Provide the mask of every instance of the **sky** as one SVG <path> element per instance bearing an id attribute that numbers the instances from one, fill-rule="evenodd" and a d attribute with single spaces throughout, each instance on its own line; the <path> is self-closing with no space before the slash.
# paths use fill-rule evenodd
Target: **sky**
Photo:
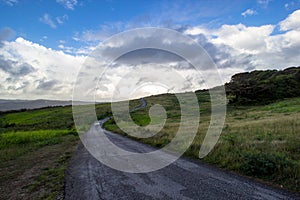
<path id="1" fill-rule="evenodd" d="M 230 0 L 168 1 L 140 1 L 136 0 L 126 1 L 108 0 L 104 1 L 90 0 L 85 1 L 77 0 L 39 0 L 35 1 L 25 0 L 0 0 L 0 99 L 52 99 L 71 100 L 76 79 L 88 57 L 96 48 L 100 44 L 115 34 L 137 28 L 150 27 L 168 28 L 179 32 L 192 39 L 204 48 L 217 66 L 223 83 L 230 81 L 230 77 L 236 73 L 255 70 L 276 69 L 280 70 L 288 67 L 300 65 L 300 0 Z M 100 99 L 109 99 L 121 79 L 132 70 L 142 67 L 150 71 L 162 67 L 174 67 L 189 82 L 180 88 L 175 78 L 169 87 L 160 89 L 156 86 L 149 84 L 130 98 L 165 92 L 173 92 L 192 91 L 205 88 L 203 77 L 197 76 L 191 68 L 182 60 L 167 52 L 146 50 L 128 54 L 127 58 L 119 59 L 116 65 L 109 65 L 108 70 L 97 92 Z M 139 41 L 124 39 L 123 45 L 131 45 L 132 41 Z M 138 79 L 130 79 L 133 86 L 137 85 Z M 180 46 L 186 44 L 178 42 L 175 38 L 172 42 Z M 204 69 L 204 77 L 211 73 L 208 69 Z M 120 45 L 113 48 L 117 49 L 124 48 Z M 110 52 L 108 47 L 102 52 Z M 159 38 L 163 41 L 163 37 L 158 35 Z M 152 36 L 148 37 L 152 39 L 156 39 Z"/>

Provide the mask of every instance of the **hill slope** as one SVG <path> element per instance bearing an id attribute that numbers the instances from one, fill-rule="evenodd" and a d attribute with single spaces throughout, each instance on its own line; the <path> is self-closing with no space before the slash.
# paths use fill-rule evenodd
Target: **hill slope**
<path id="1" fill-rule="evenodd" d="M 226 91 L 231 103 L 240 104 L 251 104 L 264 103 L 264 104 L 272 102 L 276 100 L 281 99 L 300 96 L 300 67 L 291 67 L 281 71 L 273 70 L 260 71 L 256 71 L 241 73 L 234 75 L 229 83 L 225 84 Z"/>
<path id="2" fill-rule="evenodd" d="M 20 110 L 23 109 L 33 109 L 47 107 L 51 107 L 62 106 L 71 105 L 72 103 L 72 101 L 67 101 L 49 100 L 40 99 L 38 100 L 10 100 L 0 99 L 0 111 Z"/>

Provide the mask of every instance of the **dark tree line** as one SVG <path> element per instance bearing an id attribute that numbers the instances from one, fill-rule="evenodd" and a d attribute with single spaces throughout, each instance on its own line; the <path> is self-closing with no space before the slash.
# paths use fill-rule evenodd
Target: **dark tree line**
<path id="1" fill-rule="evenodd" d="M 300 67 L 291 67 L 280 71 L 276 70 L 255 71 L 236 74 L 232 77 L 230 82 L 225 84 L 226 92 L 229 99 L 230 103 L 239 104 L 260 104 L 269 103 L 279 99 L 294 97 L 300 97 Z"/>

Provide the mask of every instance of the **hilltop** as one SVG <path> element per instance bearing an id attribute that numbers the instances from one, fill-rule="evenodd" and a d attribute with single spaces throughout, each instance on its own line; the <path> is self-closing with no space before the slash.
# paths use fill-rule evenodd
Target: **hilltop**
<path id="1" fill-rule="evenodd" d="M 291 67 L 283 70 L 270 70 L 246 72 L 233 75 L 230 82 L 225 84 L 227 96 L 230 101 L 230 103 L 242 105 L 243 104 L 265 104 L 273 102 L 281 99 L 295 97 L 300 97 L 300 67 Z"/>

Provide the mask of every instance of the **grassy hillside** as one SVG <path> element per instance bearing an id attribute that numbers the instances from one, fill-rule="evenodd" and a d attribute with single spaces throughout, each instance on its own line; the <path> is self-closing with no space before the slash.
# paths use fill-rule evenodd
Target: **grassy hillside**
<path id="1" fill-rule="evenodd" d="M 0 118 L 0 195 L 5 198 L 16 198 L 21 196 L 28 198 L 62 198 L 65 172 L 68 160 L 72 155 L 77 145 L 78 137 L 74 128 L 71 106 L 41 109 L 9 113 L 1 113 Z M 300 98 L 291 98 L 266 105 L 258 106 L 243 106 L 229 105 L 225 124 L 221 137 L 214 149 L 203 161 L 247 175 L 269 181 L 290 190 L 299 191 L 300 147 L 300 138 L 299 134 L 300 126 Z M 174 94 L 165 94 L 145 98 L 148 104 L 146 108 L 132 113 L 133 120 L 139 125 L 144 126 L 151 122 L 148 113 L 149 108 L 156 104 L 161 104 L 167 111 L 167 121 L 164 128 L 157 134 L 150 138 L 140 140 L 157 147 L 161 147 L 169 143 L 177 131 L 180 118 L 180 107 Z M 197 96 L 200 104 L 201 120 L 197 136 L 185 155 L 197 158 L 201 144 L 210 122 L 210 110 L 209 93 L 205 91 L 197 91 Z M 102 104 L 96 106 L 99 119 L 111 114 L 109 104 Z M 112 120 L 105 124 L 105 128 L 124 135 Z M 130 102 L 131 107 L 138 106 L 139 100 Z"/>
<path id="2" fill-rule="evenodd" d="M 57 107 L 6 113 L 0 113 L 0 193 L 1 199 L 63 199 L 64 180 L 67 163 L 76 148 L 79 138 L 75 129 L 72 114 L 72 109 L 70 105 L 66 107 Z M 98 117 L 103 117 L 107 115 L 110 108 L 109 104 L 96 105 Z"/>
<path id="3" fill-rule="evenodd" d="M 291 98 L 266 105 L 258 106 L 239 106 L 229 105 L 225 124 L 220 138 L 213 151 L 203 160 L 209 163 L 246 175 L 258 178 L 278 185 L 279 186 L 295 191 L 300 191 L 300 102 L 300 98 Z M 167 111 L 168 119 L 163 129 L 153 137 L 144 139 L 136 139 L 142 142 L 158 147 L 161 147 L 169 143 L 177 132 L 180 118 L 180 107 L 176 99 L 175 95 L 159 95 L 145 98 L 148 103 L 147 108 L 135 112 L 131 114 L 133 120 L 139 125 L 144 126 L 150 123 L 150 119 L 148 115 L 149 108 L 156 103 L 163 105 Z M 197 135 L 192 145 L 185 154 L 187 156 L 198 158 L 199 151 L 210 121 L 210 110 L 209 93 L 206 91 L 200 91 L 196 93 L 201 107 L 201 118 Z M 120 134 L 127 135 L 118 128 L 113 119 L 112 119 L 104 125 L 104 127 Z"/>
<path id="4" fill-rule="evenodd" d="M 8 111 L 13 110 L 18 111 L 16 110 L 36 109 L 46 107 L 52 107 L 63 106 L 72 105 L 72 101 L 68 101 L 50 100 L 45 100 L 41 99 L 37 100 L 10 100 L 0 99 L 0 111 Z"/>
<path id="5" fill-rule="evenodd" d="M 209 155 L 203 159 L 204 161 L 242 174 L 261 179 L 293 191 L 300 191 L 300 96 L 294 90 L 300 91 L 294 83 L 299 81 L 299 68 L 292 68 L 282 71 L 257 71 L 234 76 L 232 81 L 226 85 L 227 92 L 230 102 L 227 108 L 227 115 L 221 136 L 217 144 Z M 14 112 L 0 112 L 0 196 L 5 199 L 15 199 L 19 198 L 32 199 L 61 199 L 63 195 L 64 177 L 68 160 L 72 155 L 77 145 L 79 138 L 74 126 L 71 106 L 66 106 Z M 149 108 L 156 104 L 162 105 L 167 110 L 167 119 L 165 125 L 161 131 L 152 137 L 143 139 L 132 138 L 160 148 L 169 143 L 178 131 L 181 115 L 179 102 L 174 94 L 164 94 L 145 98 L 148 104 L 146 108 L 136 111 L 131 114 L 132 119 L 140 126 L 145 126 L 151 122 L 148 114 Z M 210 100 L 209 91 L 196 91 L 196 93 L 200 107 L 201 119 L 195 140 L 185 154 L 190 157 L 197 158 L 204 137 L 207 131 L 210 121 Z M 95 106 L 99 120 L 111 114 L 110 104 L 100 104 Z M 119 129 L 112 118 L 104 125 L 106 129 L 128 136 Z M 130 101 L 130 108 L 135 107 L 140 104 L 139 100 Z M 274 92 L 274 95 L 264 95 L 269 92 Z M 282 95 L 285 89 L 288 96 Z M 278 86 L 278 92 L 274 91 Z"/>

